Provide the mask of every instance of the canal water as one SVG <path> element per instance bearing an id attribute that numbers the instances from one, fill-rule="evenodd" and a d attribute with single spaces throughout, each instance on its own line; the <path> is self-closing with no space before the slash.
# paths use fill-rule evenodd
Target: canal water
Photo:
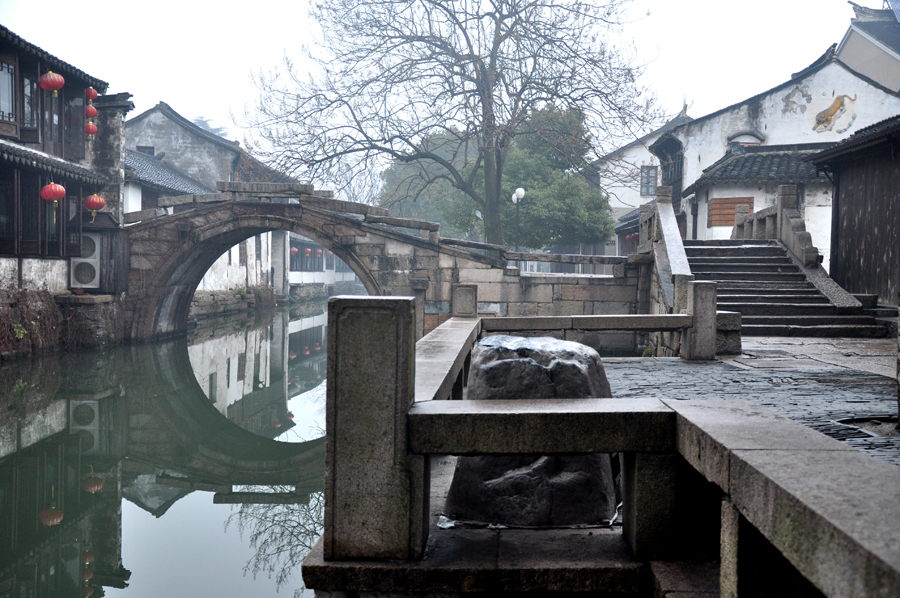
<path id="1" fill-rule="evenodd" d="M 54 355 L 0 366 L 0 598 L 196 596 L 305 596 L 299 566 L 321 531 L 323 509 L 326 318 L 324 301 L 292 311 L 271 311 L 202 321 L 184 340 Z"/>

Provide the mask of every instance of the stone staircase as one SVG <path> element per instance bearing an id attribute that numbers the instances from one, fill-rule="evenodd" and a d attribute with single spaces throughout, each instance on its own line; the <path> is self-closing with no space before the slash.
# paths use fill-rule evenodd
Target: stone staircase
<path id="1" fill-rule="evenodd" d="M 718 309 L 742 313 L 741 335 L 746 336 L 853 337 L 884 337 L 890 333 L 890 328 L 875 318 L 886 308 L 858 309 L 837 308 L 807 277 L 777 242 L 764 240 L 716 240 L 710 241 L 684 240 L 684 247 L 695 280 L 709 280 L 718 282 Z M 894 308 L 892 317 L 896 320 L 897 314 Z"/>

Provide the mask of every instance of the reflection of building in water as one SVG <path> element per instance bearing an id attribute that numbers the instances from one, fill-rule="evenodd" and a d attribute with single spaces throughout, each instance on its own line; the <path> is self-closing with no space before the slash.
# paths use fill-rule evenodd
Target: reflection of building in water
<path id="1" fill-rule="evenodd" d="M 188 351 L 196 380 L 216 409 L 235 423 L 252 432 L 269 437 L 275 437 L 283 432 L 293 424 L 287 416 L 287 394 L 283 363 L 283 341 L 274 334 L 273 326 L 249 328 L 211 339 L 196 341 L 188 347 Z"/>
<path id="2" fill-rule="evenodd" d="M 125 449 L 125 426 L 127 419 L 124 402 L 116 388 L 97 389 L 95 384 L 92 392 L 70 392 L 36 384 L 21 371 L 12 376 L 22 384 L 14 384 L 0 415 L 0 597 L 31 597 L 88 596 L 101 586 L 125 588 L 131 573 L 121 563 L 120 459 Z M 35 377 L 43 373 L 29 372 Z"/>
<path id="3" fill-rule="evenodd" d="M 323 313 L 314 316 L 297 319 L 290 322 L 289 329 L 288 351 L 289 365 L 289 378 L 288 393 L 291 397 L 316 387 L 324 380 L 326 373 L 326 362 L 327 314 Z"/>

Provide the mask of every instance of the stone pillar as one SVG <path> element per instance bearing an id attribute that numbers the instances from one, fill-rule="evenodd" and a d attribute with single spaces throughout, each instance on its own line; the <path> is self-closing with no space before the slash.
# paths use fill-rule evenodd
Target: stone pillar
<path id="1" fill-rule="evenodd" d="M 692 281 L 688 285 L 687 313 L 693 316 L 692 327 L 682 332 L 682 344 L 681 351 L 682 357 L 688 360 L 710 360 L 715 358 L 717 301 L 717 284 L 712 281 Z"/>
<path id="2" fill-rule="evenodd" d="M 784 241 L 792 234 L 792 230 L 784 230 L 785 225 L 790 221 L 784 217 L 784 210 L 798 210 L 798 194 L 796 185 L 779 185 L 777 190 L 776 207 L 776 213 L 777 217 L 776 226 L 777 239 Z"/>
<path id="3" fill-rule="evenodd" d="M 329 560 L 388 559 L 421 559 L 427 537 L 429 480 L 425 456 L 408 454 L 407 413 L 413 401 L 415 354 L 415 299 L 411 297 L 332 297 L 328 304 L 325 507 L 323 540 L 324 558 Z"/>
<path id="4" fill-rule="evenodd" d="M 105 211 L 111 215 L 116 222 L 122 223 L 124 214 L 124 199 L 125 181 L 124 177 L 125 159 L 125 142 L 124 125 L 125 115 L 134 108 L 130 93 L 119 93 L 119 94 L 99 96 L 93 104 L 98 111 L 96 122 L 99 131 L 88 144 L 85 161 L 94 169 L 103 171 L 112 182 L 104 187 L 100 194 L 106 202 Z"/>
<path id="5" fill-rule="evenodd" d="M 475 284 L 453 284 L 451 287 L 451 316 L 471 318 L 477 317 L 477 294 L 478 286 Z"/>
<path id="6" fill-rule="evenodd" d="M 734 226 L 731 238 L 739 240 L 745 238 L 744 229 L 746 225 L 747 216 L 749 213 L 749 206 L 745 205 L 737 205 L 735 209 Z"/>
<path id="7" fill-rule="evenodd" d="M 273 275 L 272 280 L 272 285 L 276 296 L 285 296 L 289 295 L 289 266 L 290 262 L 289 255 L 289 231 L 272 231 L 271 255 L 270 256 Z"/>
<path id="8" fill-rule="evenodd" d="M 663 454 L 625 453 L 622 475 L 623 513 L 623 534 L 635 556 L 640 559 L 664 558 L 678 542 L 673 533 L 675 518 L 677 455 Z"/>
<path id="9" fill-rule="evenodd" d="M 416 278 L 411 278 L 410 282 L 415 298 L 415 340 L 422 338 L 425 333 L 425 302 L 429 283 L 428 279 Z"/>

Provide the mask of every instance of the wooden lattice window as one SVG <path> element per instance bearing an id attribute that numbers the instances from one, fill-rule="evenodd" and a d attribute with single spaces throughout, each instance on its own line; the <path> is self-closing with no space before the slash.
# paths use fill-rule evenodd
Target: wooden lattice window
<path id="1" fill-rule="evenodd" d="M 734 226 L 735 210 L 738 205 L 745 205 L 749 206 L 751 214 L 753 211 L 754 199 L 751 197 L 743 197 L 739 198 L 710 198 L 707 211 L 707 228 L 718 226 Z"/>

